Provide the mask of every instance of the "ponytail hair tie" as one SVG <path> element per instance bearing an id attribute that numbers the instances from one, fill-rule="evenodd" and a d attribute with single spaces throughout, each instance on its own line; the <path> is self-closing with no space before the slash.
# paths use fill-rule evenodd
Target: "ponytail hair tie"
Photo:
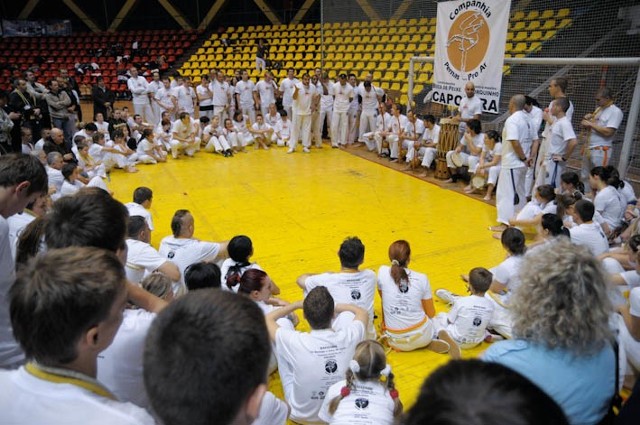
<path id="1" fill-rule="evenodd" d="M 349 363 L 349 367 L 352 372 L 356 374 L 360 371 L 360 367 L 358 362 L 354 359 L 351 359 Z"/>
<path id="2" fill-rule="evenodd" d="M 386 364 L 385 368 L 380 371 L 380 375 L 386 377 L 388 377 L 391 372 L 391 366 L 388 364 Z"/>
<path id="3" fill-rule="evenodd" d="M 350 388 L 346 386 L 345 386 L 341 388 L 340 393 L 340 394 L 343 398 L 347 397 L 350 393 Z"/>
<path id="4" fill-rule="evenodd" d="M 400 266 L 400 262 L 399 264 L 398 260 L 394 259 L 391 262 L 392 266 Z"/>
<path id="5" fill-rule="evenodd" d="M 390 392 L 389 392 L 392 399 L 394 400 L 398 399 L 399 395 L 399 394 L 398 390 L 394 388 L 395 389 L 390 390 Z"/>

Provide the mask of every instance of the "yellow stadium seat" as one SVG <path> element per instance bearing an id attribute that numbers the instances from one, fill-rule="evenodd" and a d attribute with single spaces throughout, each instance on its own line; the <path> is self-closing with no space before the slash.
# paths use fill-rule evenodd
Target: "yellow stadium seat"
<path id="1" fill-rule="evenodd" d="M 421 18 L 419 18 L 418 21 L 417 25 L 420 26 L 424 26 L 429 25 L 429 18 L 423 17 Z"/>
<path id="2" fill-rule="evenodd" d="M 523 31 L 517 33 L 514 39 L 514 41 L 522 41 L 527 39 L 528 37 L 528 36 L 527 32 Z"/>
<path id="3" fill-rule="evenodd" d="M 559 10 L 558 11 L 556 17 L 559 18 L 564 18 L 570 15 L 570 9 L 566 8 L 564 8 Z"/>
<path id="4" fill-rule="evenodd" d="M 548 10 L 544 10 L 542 14 L 541 14 L 539 18 L 543 20 L 551 18 L 555 15 L 555 12 L 553 10 L 547 9 Z"/>
<path id="5" fill-rule="evenodd" d="M 522 21 L 517 21 L 519 22 L 515 22 L 512 28 L 513 32 L 517 31 L 524 30 L 526 26 L 526 23 Z"/>
<path id="6" fill-rule="evenodd" d="M 212 46 L 212 44 L 211 40 L 205 40 L 203 44 L 203 47 L 208 47 Z"/>
<path id="7" fill-rule="evenodd" d="M 562 20 L 559 25 L 558 28 L 561 29 L 565 28 L 571 25 L 572 21 L 570 18 L 566 18 Z"/>
<path id="8" fill-rule="evenodd" d="M 543 37 L 543 40 L 548 40 L 552 38 L 556 35 L 556 31 L 554 30 L 549 30 L 548 32 L 547 30 Z"/>
<path id="9" fill-rule="evenodd" d="M 513 43 L 509 42 L 507 42 L 505 46 L 505 51 L 508 52 L 512 51 L 513 49 Z"/>
<path id="10" fill-rule="evenodd" d="M 526 14 L 522 11 L 517 11 L 513 13 L 511 20 L 514 21 L 518 21 L 524 19 L 525 15 Z"/>
<path id="11" fill-rule="evenodd" d="M 550 19 L 546 21 L 545 22 L 542 27 L 542 29 L 546 30 L 547 29 L 553 29 L 555 28 L 557 24 L 555 19 Z"/>
<path id="12" fill-rule="evenodd" d="M 529 39 L 529 40 L 533 41 L 537 41 L 542 40 L 543 36 L 543 35 L 541 31 L 534 31 L 530 34 Z"/>
<path id="13" fill-rule="evenodd" d="M 537 19 L 539 16 L 540 15 L 538 10 L 530 10 L 525 19 L 528 20 L 530 20 Z"/>
<path id="14" fill-rule="evenodd" d="M 536 20 L 532 20 L 527 27 L 527 31 L 532 31 L 537 29 L 541 27 L 541 25 L 540 21 Z"/>
<path id="15" fill-rule="evenodd" d="M 509 31 L 507 34 L 507 39 L 508 41 L 513 40 L 514 37 L 513 32 Z"/>
<path id="16" fill-rule="evenodd" d="M 534 53 L 542 49 L 542 43 L 540 42 L 532 42 L 530 46 L 529 47 L 529 53 Z"/>

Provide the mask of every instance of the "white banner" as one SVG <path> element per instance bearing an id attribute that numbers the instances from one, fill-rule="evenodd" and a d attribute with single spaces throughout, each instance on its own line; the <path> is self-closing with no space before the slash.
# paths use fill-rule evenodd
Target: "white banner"
<path id="1" fill-rule="evenodd" d="M 459 1 L 439 2 L 437 8 L 436 46 L 434 68 L 434 82 L 431 94 L 431 100 L 438 103 L 459 106 L 461 99 L 465 96 L 464 85 L 468 82 L 474 82 L 476 90 L 475 95 L 481 99 L 484 112 L 497 114 L 500 95 L 504 54 L 510 9 L 510 0 L 504 0 Z"/>

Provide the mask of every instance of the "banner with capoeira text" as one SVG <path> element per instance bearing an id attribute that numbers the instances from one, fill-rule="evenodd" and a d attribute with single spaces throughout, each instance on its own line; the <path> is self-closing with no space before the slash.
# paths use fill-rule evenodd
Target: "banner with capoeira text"
<path id="1" fill-rule="evenodd" d="M 464 87 L 467 82 L 473 82 L 476 89 L 476 95 L 481 99 L 484 112 L 497 114 L 501 88 L 503 61 L 511 2 L 507 0 L 485 0 L 479 1 L 458 0 L 438 3 L 437 12 L 436 43 L 434 69 L 434 81 L 431 93 L 431 101 L 458 107 L 463 96 L 465 96 Z"/>

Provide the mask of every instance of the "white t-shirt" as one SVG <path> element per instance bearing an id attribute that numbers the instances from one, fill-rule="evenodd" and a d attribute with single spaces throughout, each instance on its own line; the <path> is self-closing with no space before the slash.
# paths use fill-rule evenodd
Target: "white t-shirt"
<path id="1" fill-rule="evenodd" d="M 489 149 L 486 145 L 483 145 L 482 150 L 482 156 L 483 154 L 486 162 L 490 162 L 494 159 L 495 155 L 501 155 L 502 149 L 502 144 L 503 143 L 499 142 L 494 145 L 493 149 Z"/>
<path id="2" fill-rule="evenodd" d="M 267 81 L 263 79 L 258 82 L 255 86 L 254 91 L 258 92 L 260 98 L 260 102 L 261 106 L 266 107 L 270 104 L 275 102 L 275 90 L 277 90 L 277 87 L 274 81 L 267 82 Z"/>
<path id="3" fill-rule="evenodd" d="M 230 290 L 226 284 L 227 275 L 229 274 L 229 269 L 234 266 L 238 264 L 236 261 L 230 258 L 228 258 L 223 261 L 221 268 L 221 272 L 222 290 Z M 263 270 L 258 264 L 254 263 L 250 263 L 249 265 L 240 268 L 239 273 L 240 277 L 247 269 L 254 269 Z M 239 284 L 233 287 L 232 290 L 237 293 L 239 288 Z"/>
<path id="4" fill-rule="evenodd" d="M 466 119 L 470 119 L 477 115 L 482 114 L 482 103 L 479 97 L 474 95 L 474 96 L 470 98 L 465 96 L 461 100 L 459 108 L 461 118 Z"/>
<path id="5" fill-rule="evenodd" d="M 83 186 L 84 188 L 84 184 L 78 180 L 73 183 L 69 182 L 68 180 L 64 180 L 60 191 L 60 195 L 63 196 L 69 196 L 74 194 L 79 191 Z"/>
<path id="6" fill-rule="evenodd" d="M 284 401 L 279 399 L 271 392 L 267 391 L 262 400 L 258 416 L 251 425 L 286 425 L 289 411 L 288 405 Z"/>
<path id="7" fill-rule="evenodd" d="M 50 186 L 54 186 L 58 194 L 61 190 L 64 178 L 60 170 L 47 166 L 46 169 L 48 180 Z"/>
<path id="8" fill-rule="evenodd" d="M 129 212 L 129 216 L 141 216 L 145 219 L 150 230 L 154 230 L 153 222 L 151 213 L 140 204 L 134 202 L 130 202 L 125 204 L 125 206 Z"/>
<path id="9" fill-rule="evenodd" d="M 366 90 L 362 84 L 356 90 L 358 95 L 362 98 L 361 106 L 364 113 L 372 114 L 376 112 L 378 108 L 378 94 L 373 86 L 370 88 L 370 92 Z"/>
<path id="10" fill-rule="evenodd" d="M 404 129 L 405 138 L 414 140 L 420 140 L 422 136 L 425 131 L 425 127 L 423 121 L 417 117 L 413 123 L 408 119 L 407 120 Z"/>
<path id="11" fill-rule="evenodd" d="M 298 92 L 297 99 L 293 99 L 292 104 L 293 110 L 296 115 L 310 115 L 311 113 L 312 100 L 316 92 L 316 89 L 314 85 L 310 84 L 306 86 L 302 83 L 296 83 L 296 87 L 298 88 Z"/>
<path id="12" fill-rule="evenodd" d="M 182 139 L 187 139 L 190 135 L 194 133 L 192 123 L 185 124 L 179 119 L 173 122 L 171 132 L 176 134 Z"/>
<path id="13" fill-rule="evenodd" d="M 162 239 L 159 249 L 160 255 L 176 264 L 179 268 L 181 273 L 180 286 L 184 286 L 184 272 L 187 267 L 195 263 L 205 261 L 213 261 L 220 250 L 220 244 L 212 242 L 200 241 L 196 239 L 182 238 L 176 238 L 173 236 L 168 236 Z"/>
<path id="14" fill-rule="evenodd" d="M 156 270 L 167 261 L 165 257 L 161 256 L 157 250 L 149 244 L 135 239 L 126 239 L 128 250 L 127 257 L 127 261 L 125 269 L 127 277 L 131 282 L 140 283 L 145 276 Z"/>
<path id="15" fill-rule="evenodd" d="M 504 125 L 502 138 L 503 140 L 501 156 L 501 167 L 507 169 L 512 169 L 524 167 L 525 163 L 519 159 L 510 141 L 515 140 L 521 142 L 531 136 L 532 131 L 530 120 L 525 116 L 525 112 L 521 111 L 517 111 L 506 120 Z"/>
<path id="16" fill-rule="evenodd" d="M 245 81 L 240 79 L 237 83 L 234 89 L 235 93 L 239 95 L 239 105 L 245 108 L 249 108 L 254 106 L 254 102 L 253 93 L 255 87 L 255 83 L 250 80 Z"/>
<path id="17" fill-rule="evenodd" d="M 0 367 L 14 366 L 18 363 L 24 361 L 24 355 L 13 335 L 9 312 L 9 306 L 8 293 L 11 286 L 15 280 L 15 267 L 13 257 L 10 246 L 9 233 L 9 226 L 6 219 L 0 215 Z M 0 385 L 3 389 L 0 393 L 0 401 L 3 395 L 8 396 L 13 395 Z M 5 418 L 4 410 L 0 410 Z"/>
<path id="18" fill-rule="evenodd" d="M 154 144 L 152 143 L 147 139 L 141 139 L 136 148 L 136 152 L 138 156 L 144 155 L 148 155 L 147 151 L 151 151 L 154 147 Z"/>
<path id="19" fill-rule="evenodd" d="M 148 409 L 150 405 L 147 393 L 144 386 L 143 375 L 143 357 L 146 335 L 157 314 L 140 309 L 126 309 L 123 313 L 123 321 L 114 338 L 112 344 L 98 355 L 98 371 L 97 375 L 98 379 L 117 396 L 119 400 L 133 403 L 143 408 Z"/>
<path id="20" fill-rule="evenodd" d="M 355 273 L 326 273 L 310 276 L 305 281 L 305 295 L 314 288 L 318 286 L 325 286 L 334 299 L 335 303 L 353 304 L 367 311 L 369 316 L 369 322 L 368 331 L 369 335 L 375 335 L 375 330 L 373 325 L 374 307 L 374 301 L 376 281 L 376 274 L 371 270 L 364 269 Z"/>
<path id="21" fill-rule="evenodd" d="M 380 132 L 385 131 L 389 132 L 391 129 L 391 121 L 392 117 L 389 113 L 385 112 L 384 114 L 381 114 L 376 117 L 376 131 Z"/>
<path id="22" fill-rule="evenodd" d="M 7 220 L 9 227 L 9 238 L 11 246 L 12 258 L 15 259 L 17 247 L 18 239 L 23 230 L 36 218 L 34 215 L 26 210 L 21 213 L 10 216 Z"/>
<path id="23" fill-rule="evenodd" d="M 622 200 L 626 205 L 630 205 L 634 204 L 637 200 L 634 190 L 632 186 L 629 182 L 625 180 L 623 188 L 618 188 L 617 190 Z"/>
<path id="24" fill-rule="evenodd" d="M 288 107 L 292 106 L 293 102 L 293 97 L 294 86 L 301 82 L 295 78 L 290 79 L 289 77 L 283 79 L 280 85 L 279 89 L 283 94 L 282 101 L 283 107 Z"/>
<path id="25" fill-rule="evenodd" d="M 616 189 L 611 186 L 606 186 L 605 188 L 597 192 L 593 201 L 596 211 L 600 213 L 603 219 L 609 226 L 612 230 L 618 227 L 621 223 L 626 208 L 626 204 Z"/>
<path id="26" fill-rule="evenodd" d="M 210 83 L 210 90 L 213 94 L 212 100 L 212 104 L 216 106 L 225 106 L 229 104 L 228 93 L 229 87 L 228 83 L 224 82 L 220 82 L 216 79 Z"/>
<path id="27" fill-rule="evenodd" d="M 493 275 L 493 279 L 499 283 L 500 283 L 508 287 L 509 292 L 502 298 L 504 302 L 507 302 L 511 294 L 516 290 L 520 283 L 519 273 L 523 258 L 522 256 L 512 255 L 495 267 L 491 268 L 490 271 Z"/>
<path id="28" fill-rule="evenodd" d="M 381 294 L 385 325 L 387 328 L 400 331 L 418 324 L 427 317 L 422 305 L 422 300 L 428 300 L 432 298 L 431 288 L 427 276 L 409 269 L 405 269 L 408 275 L 409 281 L 409 285 L 405 287 L 403 286 L 399 288 L 393 280 L 390 274 L 390 266 L 382 265 L 378 272 L 378 288 Z"/>
<path id="29" fill-rule="evenodd" d="M 408 120 L 406 116 L 402 114 L 401 114 L 397 116 L 391 116 L 391 122 L 390 126 L 391 128 L 391 132 L 396 135 L 399 135 L 402 129 L 403 129 L 407 126 Z"/>
<path id="30" fill-rule="evenodd" d="M 288 139 L 290 136 L 291 126 L 291 122 L 288 118 L 287 120 L 282 120 L 278 121 L 274 129 L 276 133 L 279 137 L 283 139 Z"/>
<path id="31" fill-rule="evenodd" d="M 566 152 L 569 140 L 577 138 L 570 121 L 569 121 L 566 116 L 559 119 L 553 124 L 548 151 L 548 158 L 555 154 L 564 156 Z"/>
<path id="32" fill-rule="evenodd" d="M 590 223 L 583 223 L 569 229 L 571 242 L 577 245 L 586 246 L 591 252 L 595 256 L 605 253 L 609 250 L 609 246 L 607 238 L 602 230 L 601 226 L 596 223 L 592 222 Z"/>
<path id="33" fill-rule="evenodd" d="M 274 114 L 273 116 L 269 113 L 264 116 L 264 121 L 269 125 L 275 129 L 278 123 L 282 122 L 282 118 L 279 113 Z"/>
<path id="34" fill-rule="evenodd" d="M 340 391 L 346 384 L 346 379 L 332 385 L 327 392 L 319 414 L 320 419 L 333 425 L 391 425 L 395 422 L 393 414 L 395 405 L 385 385 L 379 381 L 362 381 L 355 379 L 350 394 L 342 399 L 333 415 L 329 414 L 329 404 L 335 397 L 340 396 Z"/>
<path id="35" fill-rule="evenodd" d="M 438 143 L 441 127 L 438 125 L 436 123 L 432 129 L 425 128 L 422 139 L 426 142 L 430 141 L 436 144 Z"/>
<path id="36" fill-rule="evenodd" d="M 629 287 L 629 290 L 640 286 L 640 274 L 635 270 L 631 270 L 620 273 L 620 275 Z M 639 313 L 638 316 L 640 316 L 640 304 L 638 308 Z"/>
<path id="37" fill-rule="evenodd" d="M 346 83 L 343 86 L 339 81 L 329 87 L 329 93 L 334 97 L 333 110 L 336 112 L 343 113 L 348 111 L 349 109 L 351 99 L 353 99 L 354 95 L 353 87 L 350 84 Z"/>
<path id="38" fill-rule="evenodd" d="M 595 125 L 618 130 L 623 118 L 623 112 L 617 106 L 613 104 L 603 110 L 596 116 Z M 611 147 L 615 135 L 615 131 L 610 137 L 606 138 L 597 132 L 592 130 L 590 138 L 589 147 L 591 148 L 599 146 L 606 146 Z"/>
<path id="39" fill-rule="evenodd" d="M 143 76 L 139 76 L 135 78 L 132 77 L 127 80 L 127 85 L 129 90 L 132 94 L 133 99 L 132 100 L 133 104 L 137 104 L 141 105 L 145 104 L 149 104 L 148 91 L 148 82 Z"/>
<path id="40" fill-rule="evenodd" d="M 174 90 L 170 88 L 168 89 L 161 87 L 155 95 L 155 98 L 159 103 L 162 110 L 166 110 L 172 108 L 173 108 L 173 98 L 175 98 L 175 94 Z"/>
<path id="41" fill-rule="evenodd" d="M 484 147 L 484 137 L 485 137 L 484 133 L 480 133 L 472 137 L 472 141 L 475 147 L 480 149 L 481 151 Z M 464 146 L 467 146 L 467 141 L 464 136 L 460 139 L 460 144 Z M 469 155 L 473 155 L 470 150 L 470 149 L 467 148 Z M 474 156 L 478 156 L 480 155 L 476 155 Z"/>
<path id="42" fill-rule="evenodd" d="M 198 97 L 200 106 L 211 106 L 212 104 L 212 97 L 205 98 L 208 96 L 212 96 L 208 87 L 206 87 L 201 84 L 199 84 L 196 88 L 196 93 Z"/>
<path id="43" fill-rule="evenodd" d="M 40 379 L 27 372 L 24 368 L 12 371 L 0 371 L 0 410 L 2 414 L 2 422 L 8 424 L 37 424 L 94 425 L 154 425 L 155 421 L 145 410 L 132 404 L 112 400 L 98 395 L 86 389 L 72 384 L 51 382 Z"/>
<path id="44" fill-rule="evenodd" d="M 365 338 L 365 330 L 362 322 L 354 320 L 350 325 L 339 329 L 312 330 L 309 334 L 279 327 L 276 333 L 275 341 L 277 362 L 285 396 L 291 408 L 290 418 L 299 423 L 320 422 L 318 415 L 321 406 L 329 387 L 344 378 L 349 362 L 353 357 L 356 345 Z"/>
<path id="45" fill-rule="evenodd" d="M 455 341 L 460 344 L 474 344 L 482 342 L 485 336 L 486 328 L 490 321 L 494 309 L 494 305 L 489 299 L 475 295 L 457 298 L 447 316 L 448 322 L 453 324 L 447 328 L 448 332 Z"/>

